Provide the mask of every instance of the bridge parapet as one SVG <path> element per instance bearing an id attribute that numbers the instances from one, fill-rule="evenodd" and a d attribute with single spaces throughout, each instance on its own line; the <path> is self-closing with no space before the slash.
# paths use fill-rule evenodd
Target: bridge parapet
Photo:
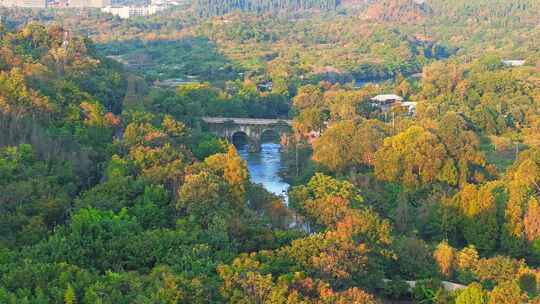
<path id="1" fill-rule="evenodd" d="M 274 119 L 266 119 L 244 118 L 238 118 L 216 117 L 203 117 L 202 120 L 209 124 L 221 124 L 232 123 L 240 125 L 265 125 L 284 124 L 292 126 L 292 120 Z"/>

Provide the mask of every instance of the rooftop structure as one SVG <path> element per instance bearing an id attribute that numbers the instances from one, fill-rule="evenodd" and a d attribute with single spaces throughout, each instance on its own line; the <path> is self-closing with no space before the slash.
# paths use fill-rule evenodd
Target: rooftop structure
<path id="1" fill-rule="evenodd" d="M 527 62 L 524 60 L 502 60 L 502 62 L 504 65 L 514 67 L 522 66 Z"/>
<path id="2" fill-rule="evenodd" d="M 404 108 L 408 108 L 407 109 L 409 115 L 413 115 L 416 111 L 417 102 L 400 102 L 400 104 L 399 105 Z"/>
<path id="3" fill-rule="evenodd" d="M 159 6 L 176 6 L 181 4 L 185 2 L 184 0 L 177 0 L 179 1 L 171 0 L 150 0 L 150 4 L 152 5 Z"/>
<path id="4" fill-rule="evenodd" d="M 407 109 L 408 115 L 413 115 L 416 110 L 417 102 L 404 101 L 403 97 L 393 94 L 381 94 L 383 95 L 378 95 L 370 99 L 372 106 L 378 108 L 384 112 L 388 112 L 391 108 L 395 106 L 401 107 Z"/>
<path id="5" fill-rule="evenodd" d="M 155 14 L 160 11 L 164 10 L 167 7 L 163 6 L 150 5 L 148 6 L 107 6 L 102 8 L 102 12 L 109 13 L 113 15 L 117 16 L 123 19 L 127 19 L 132 17 L 143 16 L 147 16 Z"/>
<path id="6" fill-rule="evenodd" d="M 111 0 L 68 0 L 67 3 L 67 7 L 74 8 L 100 8 L 108 6 L 112 5 L 111 4 Z"/>
<path id="7" fill-rule="evenodd" d="M 172 79 L 168 79 L 160 81 L 158 80 L 154 82 L 154 85 L 160 87 L 176 87 L 181 85 L 194 84 L 199 83 L 196 81 L 194 81 L 192 77 L 191 79 L 193 80 L 186 80 L 181 78 L 176 78 Z"/>
<path id="8" fill-rule="evenodd" d="M 263 82 L 256 85 L 258 91 L 261 92 L 271 92 L 273 87 L 273 85 L 272 81 L 265 81 L 267 82 Z"/>
<path id="9" fill-rule="evenodd" d="M 0 6 L 13 7 L 37 8 L 43 8 L 47 7 L 47 1 L 45 0 L 0 0 Z"/>
<path id="10" fill-rule="evenodd" d="M 404 99 L 400 96 L 393 94 L 381 94 L 383 95 L 378 95 L 372 98 L 371 97 L 371 101 L 378 103 L 386 104 L 391 103 L 404 101 L 402 100 Z"/>

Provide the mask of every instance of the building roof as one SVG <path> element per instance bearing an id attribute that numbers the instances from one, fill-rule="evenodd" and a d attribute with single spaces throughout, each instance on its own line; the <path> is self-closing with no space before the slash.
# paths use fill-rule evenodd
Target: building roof
<path id="1" fill-rule="evenodd" d="M 524 65 L 526 61 L 524 60 L 502 60 L 502 62 L 504 65 L 511 66 L 522 66 Z"/>
<path id="2" fill-rule="evenodd" d="M 417 106 L 417 102 L 401 102 L 400 105 L 404 107 L 413 107 Z"/>
<path id="3" fill-rule="evenodd" d="M 398 101 L 403 101 L 403 98 L 400 96 L 393 94 L 381 94 L 383 95 L 378 95 L 370 99 L 373 101 L 379 102 Z"/>

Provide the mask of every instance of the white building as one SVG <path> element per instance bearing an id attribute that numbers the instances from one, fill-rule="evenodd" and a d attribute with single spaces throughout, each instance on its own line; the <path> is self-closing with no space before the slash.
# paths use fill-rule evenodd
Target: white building
<path id="1" fill-rule="evenodd" d="M 502 63 L 507 66 L 516 67 L 522 66 L 527 62 L 524 60 L 502 60 Z"/>
<path id="2" fill-rule="evenodd" d="M 370 99 L 371 101 L 371 105 L 385 112 L 389 111 L 392 107 L 397 106 L 407 109 L 408 115 L 413 115 L 416 110 L 417 102 L 404 101 L 403 97 L 393 94 L 381 94 L 383 95 L 378 95 Z"/>
<path id="3" fill-rule="evenodd" d="M 374 107 L 378 108 L 384 112 L 385 112 L 389 111 L 393 104 L 404 101 L 402 97 L 394 94 L 381 94 L 383 95 L 378 95 L 370 99 L 371 101 L 371 105 Z"/>
<path id="4" fill-rule="evenodd" d="M 16 7 L 35 8 L 43 8 L 47 7 L 47 3 L 46 0 L 0 0 L 0 6 L 11 7 Z"/>
<path id="5" fill-rule="evenodd" d="M 111 5 L 111 0 L 68 0 L 67 3 L 67 7 L 74 8 L 101 8 L 106 7 Z"/>
<path id="6" fill-rule="evenodd" d="M 151 5 L 162 6 L 175 6 L 179 5 L 185 1 L 179 0 L 180 1 L 168 0 L 151 0 Z"/>
<path id="7" fill-rule="evenodd" d="M 148 6 L 107 6 L 101 9 L 102 12 L 108 13 L 113 15 L 118 16 L 123 19 L 127 19 L 132 17 L 141 16 L 148 16 L 153 15 L 160 11 L 164 10 L 166 7 L 162 6 L 150 5 Z"/>
<path id="8" fill-rule="evenodd" d="M 400 106 L 407 109 L 409 115 L 411 115 L 415 114 L 417 105 L 417 102 L 400 102 Z"/>
<path id="9" fill-rule="evenodd" d="M 388 104 L 398 102 L 404 101 L 402 100 L 404 99 L 400 96 L 393 94 L 381 94 L 383 95 L 378 95 L 370 99 L 375 103 L 382 104 Z"/>

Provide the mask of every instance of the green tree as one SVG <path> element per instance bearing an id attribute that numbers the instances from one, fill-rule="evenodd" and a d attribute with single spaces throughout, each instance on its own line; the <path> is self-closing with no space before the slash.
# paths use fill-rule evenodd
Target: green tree
<path id="1" fill-rule="evenodd" d="M 69 284 L 65 292 L 64 299 L 64 303 L 67 304 L 76 304 L 77 302 L 75 291 L 73 287 Z"/>
<path id="2" fill-rule="evenodd" d="M 464 218 L 464 222 L 463 233 L 466 240 L 480 250 L 484 252 L 493 252 L 497 247 L 497 240 L 499 233 L 500 226 L 498 220 L 498 206 L 497 197 L 501 193 L 499 183 L 493 182 L 484 185 L 478 188 L 473 185 L 466 185 L 461 192 L 457 195 L 456 199 L 459 200 L 460 208 Z"/>
<path id="3" fill-rule="evenodd" d="M 488 304 L 518 304 L 523 303 L 527 301 L 527 297 L 520 288 L 516 282 L 511 281 L 507 281 L 499 284 L 493 289 L 489 295 L 489 299 Z"/>
<path id="4" fill-rule="evenodd" d="M 446 241 L 444 241 L 438 244 L 434 252 L 434 258 L 438 265 L 440 271 L 442 275 L 448 278 L 452 277 L 453 273 L 456 253 L 454 248 L 449 245 Z"/>
<path id="5" fill-rule="evenodd" d="M 375 174 L 379 179 L 389 181 L 401 183 L 406 186 L 412 188 L 418 187 L 441 180 L 441 174 L 445 161 L 448 157 L 445 147 L 434 134 L 418 126 L 413 126 L 398 135 L 385 139 L 383 146 L 375 153 Z"/>
<path id="6" fill-rule="evenodd" d="M 483 290 L 482 286 L 477 283 L 472 283 L 464 289 L 460 291 L 456 299 L 456 304 L 486 304 L 488 299 L 487 292 Z"/>
<path id="7" fill-rule="evenodd" d="M 363 120 L 358 126 L 352 121 L 343 121 L 332 124 L 313 144 L 313 160 L 322 164 L 331 170 L 337 172 L 344 172 L 348 169 L 352 169 L 363 165 L 368 166 L 372 165 L 375 153 L 383 144 L 384 139 L 388 133 L 385 126 L 381 123 L 371 120 Z"/>

